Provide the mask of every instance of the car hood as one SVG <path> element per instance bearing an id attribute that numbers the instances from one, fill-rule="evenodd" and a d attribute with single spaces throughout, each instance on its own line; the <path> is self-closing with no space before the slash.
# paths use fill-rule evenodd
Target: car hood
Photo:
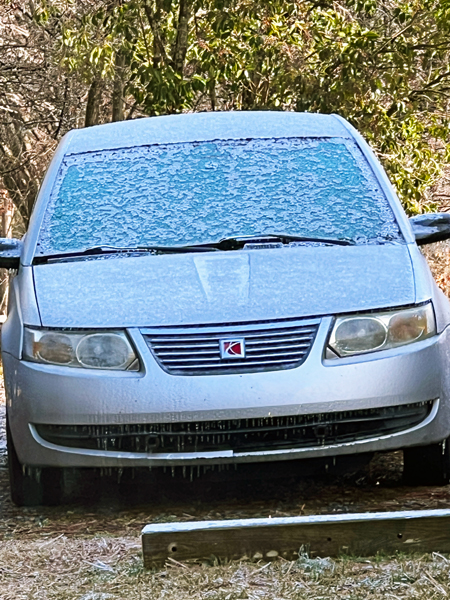
<path id="1" fill-rule="evenodd" d="M 34 274 L 37 300 L 43 327 L 132 327 L 213 323 L 230 323 L 343 313 L 411 304 L 415 302 L 414 277 L 407 245 L 362 246 L 305 247 L 157 255 L 129 256 L 42 264 L 34 267 Z"/>

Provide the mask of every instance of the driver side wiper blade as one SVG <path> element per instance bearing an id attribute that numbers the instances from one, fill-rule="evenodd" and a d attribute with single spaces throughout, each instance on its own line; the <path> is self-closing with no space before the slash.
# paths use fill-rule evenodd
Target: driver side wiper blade
<path id="1" fill-rule="evenodd" d="M 156 245 L 131 247 L 118 247 L 105 245 L 88 248 L 83 250 L 58 253 L 39 256 L 35 256 L 34 260 L 34 264 L 75 258 L 92 257 L 98 257 L 108 255 L 114 255 L 147 254 L 170 253 L 175 253 L 216 251 L 219 249 L 212 245 L 203 244 L 205 245 L 167 246 L 160 246 Z"/>

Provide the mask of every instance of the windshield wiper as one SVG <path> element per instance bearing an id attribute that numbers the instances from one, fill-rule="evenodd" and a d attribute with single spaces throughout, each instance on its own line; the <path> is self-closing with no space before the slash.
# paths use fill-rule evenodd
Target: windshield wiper
<path id="1" fill-rule="evenodd" d="M 199 244 L 191 247 L 199 249 L 204 248 L 213 248 L 224 251 L 238 249 L 243 247 L 247 244 L 260 243 L 273 243 L 280 242 L 283 244 L 288 244 L 292 242 L 303 242 L 320 243 L 332 245 L 340 245 L 344 246 L 355 245 L 354 241 L 350 239 L 342 239 L 302 236 L 286 234 L 269 233 L 271 234 L 266 234 L 246 236 L 239 236 L 223 238 L 217 242 L 211 242 L 203 244 Z"/>
<path id="2" fill-rule="evenodd" d="M 227 237 L 215 242 L 211 242 L 180 246 L 163 246 L 155 245 L 131 247 L 120 247 L 101 245 L 85 249 L 38 256 L 34 257 L 34 264 L 61 260 L 80 259 L 84 257 L 99 257 L 109 255 L 157 254 L 201 252 L 238 250 L 249 243 L 269 243 L 280 242 L 285 245 L 294 242 L 306 242 L 348 246 L 354 244 L 354 240 L 288 235 L 290 234 L 263 234 L 259 235 Z"/>
<path id="3" fill-rule="evenodd" d="M 202 245 L 170 246 L 160 246 L 156 245 L 131 247 L 119 247 L 103 245 L 89 248 L 82 250 L 75 250 L 66 252 L 36 256 L 33 262 L 37 264 L 45 262 L 75 258 L 92 257 L 98 257 L 108 255 L 113 255 L 148 254 L 171 253 L 178 253 L 216 251 L 220 250 L 213 245 Z"/>

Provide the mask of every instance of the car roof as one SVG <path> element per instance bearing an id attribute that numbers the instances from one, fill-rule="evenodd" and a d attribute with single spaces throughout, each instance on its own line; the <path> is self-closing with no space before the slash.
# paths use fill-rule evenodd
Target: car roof
<path id="1" fill-rule="evenodd" d="M 275 111 L 252 111 L 236 112 L 214 112 L 194 113 L 144 118 L 102 125 L 76 130 L 69 133 L 66 142 L 65 155 L 104 150 L 148 145 L 237 139 L 311 137 L 337 137 L 351 138 L 352 136 L 339 117 L 332 115 Z"/>

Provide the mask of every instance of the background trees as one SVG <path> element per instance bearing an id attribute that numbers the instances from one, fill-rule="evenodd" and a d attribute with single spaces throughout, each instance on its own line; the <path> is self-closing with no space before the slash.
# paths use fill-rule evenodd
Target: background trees
<path id="1" fill-rule="evenodd" d="M 144 116 L 196 110 L 237 110 L 272 109 L 335 112 L 347 118 L 363 133 L 383 162 L 406 208 L 412 213 L 436 207 L 436 184 L 448 159 L 448 118 L 450 83 L 450 0 L 343 0 L 337 3 L 325 0 L 101 0 L 42 0 L 14 2 L 3 0 L 0 6 L 0 176 L 4 194 L 16 207 L 25 227 L 42 174 L 58 140 L 70 128 Z"/>

